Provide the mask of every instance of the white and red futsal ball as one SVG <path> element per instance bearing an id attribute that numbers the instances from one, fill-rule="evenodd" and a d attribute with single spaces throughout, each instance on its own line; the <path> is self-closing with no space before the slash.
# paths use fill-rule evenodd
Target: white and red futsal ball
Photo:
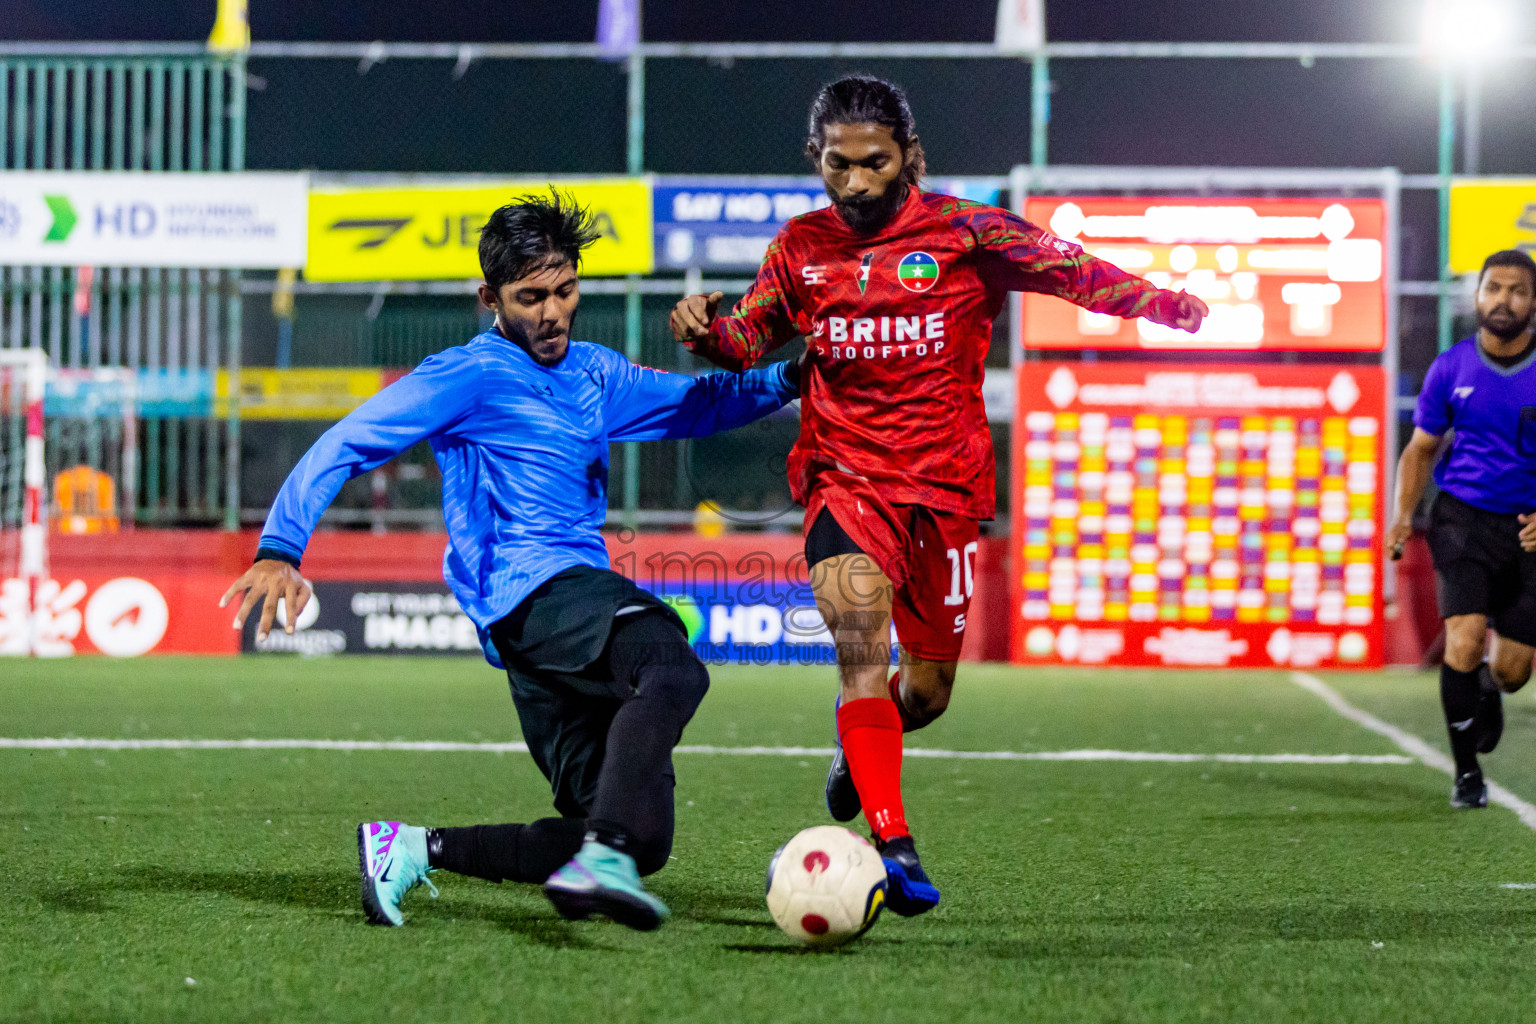
<path id="1" fill-rule="evenodd" d="M 871 842 L 844 827 L 816 826 L 801 831 L 778 850 L 768 868 L 766 903 L 775 921 L 785 933 L 811 946 L 825 947 L 836 946 L 856 938 L 873 925 L 885 903 L 886 871 L 880 855 Z"/>

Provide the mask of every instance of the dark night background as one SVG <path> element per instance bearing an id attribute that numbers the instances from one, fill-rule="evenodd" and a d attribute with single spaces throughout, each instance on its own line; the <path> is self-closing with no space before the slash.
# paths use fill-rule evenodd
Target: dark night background
<path id="1" fill-rule="evenodd" d="M 357 60 L 253 60 L 248 109 L 248 163 L 252 169 L 450 172 L 621 172 L 624 167 L 624 77 L 621 65 L 588 61 L 483 61 L 455 81 L 451 61 L 395 59 L 359 74 Z M 1311 69 L 1291 60 L 1057 60 L 1051 65 L 1054 88 L 1050 156 L 1052 163 L 1397 167 L 1408 173 L 1434 171 L 1436 154 L 1436 75 L 1426 61 L 1319 60 Z M 855 68 L 887 75 L 908 87 L 934 174 L 1000 174 L 1029 156 L 1029 66 L 1014 59 L 928 61 L 658 60 L 647 63 L 647 169 L 658 172 L 802 173 L 803 112 L 818 83 Z M 1409 42 L 1416 39 L 1418 0 L 1322 0 L 1148 3 L 1050 0 L 1046 21 L 1052 40 Z M 643 14 L 646 39 L 670 41 L 990 41 L 995 17 L 994 0 L 844 0 L 840 2 L 712 3 L 648 0 Z M 412 41 L 591 41 L 598 1 L 410 3 L 403 0 L 339 3 L 251 0 L 252 33 L 257 40 Z M 0 0 L 0 37 L 29 40 L 203 40 L 211 23 L 214 0 L 88 3 L 83 0 Z M 1536 96 L 1524 63 L 1484 74 L 1482 172 L 1516 174 L 1536 169 Z M 1433 276 L 1433 246 L 1409 240 L 1403 272 L 1409 279 Z M 1412 227 L 1427 196 L 1409 194 L 1405 211 Z"/>
<path id="2" fill-rule="evenodd" d="M 625 168 L 625 77 L 622 65 L 588 60 L 480 61 L 456 81 L 451 60 L 390 59 L 360 75 L 357 59 L 253 59 L 249 65 L 247 164 L 250 169 L 390 172 L 617 173 Z M 1432 173 L 1437 165 L 1437 70 L 1426 60 L 1223 60 L 1058 60 L 1054 61 L 1050 161 L 1059 164 L 1396 167 L 1407 173 Z M 1029 64 L 1016 58 L 934 60 L 651 60 L 646 67 L 646 170 L 662 173 L 808 173 L 802 154 L 805 109 L 818 84 L 851 70 L 871 71 L 908 88 L 933 175 L 1002 173 L 1029 158 Z M 1047 0 L 1047 29 L 1052 41 L 1414 42 L 1421 0 L 1189 0 L 1165 3 Z M 654 41 L 991 41 L 996 0 L 781 0 L 771 3 L 646 0 L 644 38 Z M 599 0 L 423 3 L 400 0 L 342 3 L 250 0 L 251 28 L 257 41 L 592 42 Z M 215 0 L 97 0 L 0 0 L 0 38 L 24 40 L 202 41 L 211 26 Z M 1529 61 L 1487 66 L 1482 73 L 1482 174 L 1530 174 L 1536 171 L 1536 98 Z M 1435 193 L 1409 190 L 1403 197 L 1402 276 L 1409 281 L 1434 278 L 1437 238 Z M 1435 351 L 1433 299 L 1409 298 L 1400 307 L 1402 386 L 1411 395 Z M 337 315 L 356 319 L 365 300 L 314 298 L 296 325 L 295 357 L 328 301 Z M 251 322 L 246 334 L 249 359 L 263 362 L 273 329 Z M 660 325 L 644 349 L 647 360 L 677 358 Z M 647 302 L 647 316 L 664 326 L 663 305 Z M 588 328 L 596 328 L 604 304 L 592 300 Z M 329 335 L 315 335 L 316 352 L 331 351 Z M 1536 16 L 1528 16 L 1520 42 L 1530 41 Z M 996 346 L 994 364 L 1006 365 L 1006 346 Z"/>

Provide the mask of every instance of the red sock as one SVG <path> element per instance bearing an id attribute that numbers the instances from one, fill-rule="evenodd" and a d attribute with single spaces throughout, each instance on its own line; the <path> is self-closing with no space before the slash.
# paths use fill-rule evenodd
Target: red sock
<path id="1" fill-rule="evenodd" d="M 838 732 L 867 820 L 875 833 L 883 840 L 909 835 L 901 798 L 902 731 L 900 716 L 893 702 L 880 698 L 867 698 L 845 702 L 838 710 Z"/>
<path id="2" fill-rule="evenodd" d="M 903 732 L 915 731 L 920 726 L 912 720 L 900 697 L 900 674 L 899 670 L 893 673 L 888 683 L 888 687 L 891 699 L 897 710 L 901 720 Z"/>

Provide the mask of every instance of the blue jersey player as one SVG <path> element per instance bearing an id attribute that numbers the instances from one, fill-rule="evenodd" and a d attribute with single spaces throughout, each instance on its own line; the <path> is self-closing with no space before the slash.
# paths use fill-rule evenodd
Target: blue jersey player
<path id="1" fill-rule="evenodd" d="M 1428 540 L 1436 575 L 1439 612 L 1445 623 L 1446 646 L 1441 675 L 1441 697 L 1456 767 L 1452 806 L 1464 809 L 1486 807 L 1487 795 L 1476 754 L 1493 751 L 1503 730 L 1502 693 L 1514 693 L 1530 679 L 1536 643 L 1536 342 L 1532 330 L 1536 262 L 1525 252 L 1509 250 L 1489 256 L 1481 273 L 1476 301 L 1479 331 L 1436 358 L 1426 376 L 1414 413 L 1415 431 L 1398 464 L 1397 517 L 1385 540 L 1393 558 L 1399 557 L 1432 467 L 1440 491 L 1431 508 Z M 1489 664 L 1484 663 L 1489 627 L 1496 637 Z M 1455 434 L 1438 466 L 1434 464 L 1447 434 Z"/>
<path id="2" fill-rule="evenodd" d="M 223 605 L 243 593 L 235 628 L 263 601 L 258 633 L 267 636 L 282 600 L 288 632 L 311 593 L 299 571 L 300 557 L 321 515 L 346 480 L 377 467 L 419 441 L 428 440 L 441 470 L 448 542 L 443 565 L 445 580 L 478 628 L 489 661 L 506 669 L 524 738 L 552 786 L 558 817 L 523 823 L 435 829 L 382 820 L 358 826 L 363 906 L 375 924 L 401 925 L 400 899 L 438 868 L 487 879 L 539 883 L 561 914 L 573 919 L 600 913 L 636 929 L 655 928 L 668 910 L 639 880 L 667 863 L 673 834 L 673 749 L 708 687 L 708 676 L 673 610 L 610 568 L 603 538 L 610 442 L 703 436 L 745 424 L 776 410 L 798 395 L 799 365 L 783 363 L 742 375 L 719 373 L 695 378 L 637 367 L 609 348 L 569 339 L 579 298 L 579 253 L 597 237 L 586 211 L 557 194 L 520 199 L 494 212 L 480 235 L 481 299 L 497 316 L 491 330 L 429 359 L 334 426 L 307 452 L 286 480 L 267 519 L 255 564 L 224 594 Z"/>

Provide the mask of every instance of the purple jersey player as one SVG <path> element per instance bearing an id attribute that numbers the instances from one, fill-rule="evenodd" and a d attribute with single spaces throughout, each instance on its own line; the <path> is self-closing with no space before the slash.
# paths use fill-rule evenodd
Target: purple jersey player
<path id="1" fill-rule="evenodd" d="M 1446 648 L 1441 674 L 1441 697 L 1457 769 L 1451 804 L 1460 808 L 1486 807 L 1486 789 L 1476 755 L 1494 750 L 1503 728 L 1501 693 L 1513 693 L 1529 680 L 1536 643 L 1536 343 L 1532 331 L 1536 263 L 1527 253 L 1510 250 L 1492 254 L 1483 266 L 1477 294 L 1478 332 L 1439 356 L 1428 370 L 1415 412 L 1415 431 L 1399 462 L 1396 519 L 1385 538 L 1393 559 L 1400 557 L 1432 468 L 1440 490 L 1431 507 L 1428 540 L 1436 574 L 1439 613 L 1445 622 Z M 1489 663 L 1484 663 L 1489 626 L 1496 636 Z M 1442 448 L 1448 449 L 1437 467 L 1434 463 Z"/>

